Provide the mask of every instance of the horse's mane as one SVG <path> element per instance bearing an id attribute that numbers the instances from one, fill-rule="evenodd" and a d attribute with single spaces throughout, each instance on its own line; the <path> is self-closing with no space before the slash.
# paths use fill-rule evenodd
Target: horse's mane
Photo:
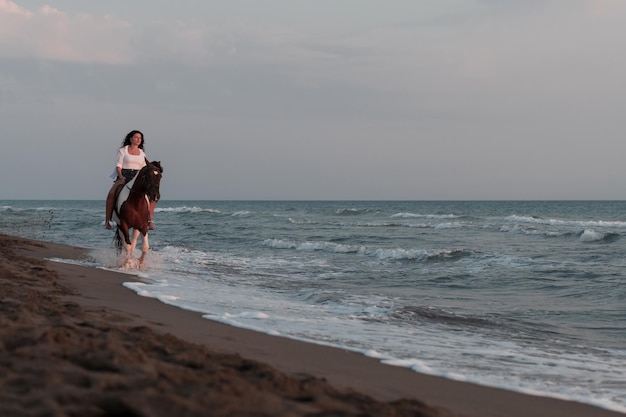
<path id="1" fill-rule="evenodd" d="M 145 171 L 149 169 L 153 169 L 155 168 L 161 173 L 163 173 L 163 168 L 160 161 L 148 161 L 147 159 L 145 160 L 146 164 L 140 171 Z"/>
<path id="2" fill-rule="evenodd" d="M 154 161 L 147 163 L 147 165 L 143 168 L 145 169 L 151 166 L 158 169 L 160 173 L 163 173 L 163 169 L 161 165 L 160 161 Z"/>

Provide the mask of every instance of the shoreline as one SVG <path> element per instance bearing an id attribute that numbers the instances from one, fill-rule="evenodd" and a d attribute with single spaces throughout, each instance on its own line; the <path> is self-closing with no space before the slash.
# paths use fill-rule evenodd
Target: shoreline
<path id="1" fill-rule="evenodd" d="M 409 369 L 387 365 L 358 353 L 238 328 L 203 318 L 200 314 L 165 304 L 155 299 L 140 296 L 121 285 L 136 278 L 127 274 L 79 265 L 48 261 L 53 258 L 82 260 L 88 257 L 89 250 L 70 246 L 0 235 L 0 258 L 4 270 L 28 276 L 40 276 L 36 284 L 58 292 L 61 307 L 79 310 L 86 318 L 83 322 L 98 322 L 100 327 L 117 330 L 149 329 L 157 349 L 159 344 L 166 346 L 185 344 L 189 350 L 208 349 L 215 355 L 238 356 L 240 361 L 262 363 L 264 377 L 255 376 L 265 385 L 271 385 L 280 380 L 290 387 L 301 386 L 303 380 L 314 386 L 298 394 L 309 399 L 306 403 L 278 393 L 282 390 L 272 385 L 265 391 L 250 389 L 233 399 L 233 393 L 220 393 L 222 401 L 235 403 L 229 407 L 252 407 L 257 410 L 267 406 L 268 398 L 272 398 L 273 410 L 261 415 L 305 415 L 313 410 L 344 410 L 345 415 L 416 415 L 420 406 L 424 416 L 451 415 L 472 417 L 527 416 L 621 416 L 625 414 L 581 403 L 525 394 L 422 374 Z M 179 388 L 174 383 L 170 388 L 171 403 L 180 404 L 179 398 L 174 391 Z M 208 406 L 198 399 L 197 404 L 185 403 L 191 410 Z M 102 350 L 110 356 L 114 353 L 108 345 Z M 206 385 L 208 377 L 205 372 L 199 377 Z M 21 261 L 21 269 L 7 267 Z M 159 366 L 138 361 L 151 369 Z M 147 411 L 144 415 L 161 415 Z M 224 362 L 225 358 L 213 359 Z"/>

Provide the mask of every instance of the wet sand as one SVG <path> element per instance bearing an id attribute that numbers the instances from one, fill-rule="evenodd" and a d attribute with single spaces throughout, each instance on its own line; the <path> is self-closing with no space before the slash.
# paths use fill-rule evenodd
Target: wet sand
<path id="1" fill-rule="evenodd" d="M 317 416 L 403 416 L 526 417 L 530 416 L 605 417 L 626 415 L 579 403 L 523 394 L 420 374 L 404 368 L 390 366 L 356 353 L 236 328 L 201 318 L 200 314 L 172 307 L 153 299 L 138 296 L 121 285 L 135 278 L 131 275 L 66 263 L 50 262 L 47 258 L 88 259 L 87 249 L 0 235 L 0 416 Z"/>

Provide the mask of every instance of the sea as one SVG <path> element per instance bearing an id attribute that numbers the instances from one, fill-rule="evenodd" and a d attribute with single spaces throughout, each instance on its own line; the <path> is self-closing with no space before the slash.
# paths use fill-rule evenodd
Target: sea
<path id="1" fill-rule="evenodd" d="M 156 230 L 149 234 L 151 249 L 143 270 L 119 270 L 140 276 L 140 282 L 129 281 L 125 286 L 143 296 L 200 313 L 207 319 L 257 331 L 355 351 L 389 364 L 443 377 L 532 394 L 572 400 L 626 413 L 626 201 L 159 201 L 155 214 Z M 90 258 L 79 262 L 97 268 L 120 269 L 113 243 L 113 232 L 104 229 L 104 201 L 0 201 L 0 233 L 90 248 Z"/>

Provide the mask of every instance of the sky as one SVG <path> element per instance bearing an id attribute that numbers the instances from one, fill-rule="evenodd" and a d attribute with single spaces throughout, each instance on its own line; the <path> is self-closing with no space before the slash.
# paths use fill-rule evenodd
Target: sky
<path id="1" fill-rule="evenodd" d="M 626 0 L 191 0 L 110 0 L 102 3 L 79 0 L 0 0 L 0 199 L 104 199 L 111 184 L 116 151 L 127 133 L 135 128 L 144 132 L 146 154 L 163 165 L 162 200 L 443 200 L 626 199 L 626 116 Z"/>

